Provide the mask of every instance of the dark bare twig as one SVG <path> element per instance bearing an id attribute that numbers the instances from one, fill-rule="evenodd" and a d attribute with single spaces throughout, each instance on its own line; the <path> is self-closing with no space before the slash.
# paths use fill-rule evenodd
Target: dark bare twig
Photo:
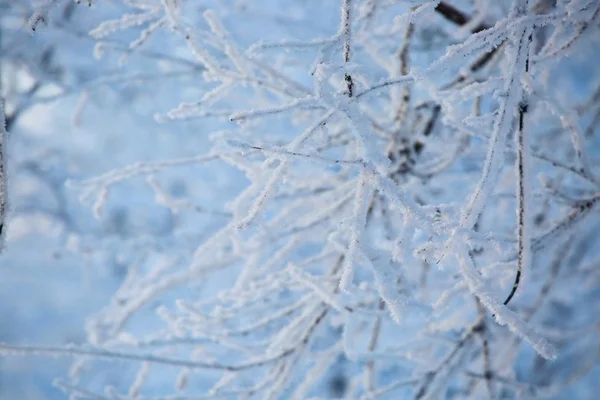
<path id="1" fill-rule="evenodd" d="M 512 289 L 503 304 L 506 305 L 510 302 L 518 289 L 522 272 L 525 266 L 529 262 L 525 257 L 530 251 L 530 243 L 526 242 L 529 232 L 527 232 L 529 223 L 527 220 L 529 210 L 526 210 L 527 206 L 526 198 L 527 194 L 526 182 L 528 173 L 526 163 L 526 155 L 529 149 L 525 148 L 527 145 L 525 138 L 525 117 L 528 111 L 528 103 L 522 102 L 519 106 L 519 124 L 516 138 L 517 142 L 517 194 L 517 234 L 518 250 L 517 269 Z M 525 61 L 525 73 L 529 73 L 529 54 Z M 531 43 L 532 39 L 532 33 L 527 40 Z"/>

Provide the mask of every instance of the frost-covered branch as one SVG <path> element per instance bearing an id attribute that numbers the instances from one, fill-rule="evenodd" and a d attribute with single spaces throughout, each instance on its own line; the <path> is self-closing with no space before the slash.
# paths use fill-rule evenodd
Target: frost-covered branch
<path id="1" fill-rule="evenodd" d="M 95 266 L 115 257 L 124 275 L 110 302 L 87 321 L 88 340 L 94 347 L 1 346 L 0 353 L 63 355 L 75 358 L 73 373 L 58 386 L 75 398 L 158 400 L 232 398 L 262 399 L 355 398 L 359 399 L 460 397 L 495 398 L 559 392 L 588 374 L 590 365 L 568 374 L 569 357 L 590 353 L 589 364 L 597 363 L 597 273 L 599 174 L 594 124 L 600 108 L 597 71 L 582 72 L 586 57 L 565 58 L 565 54 L 593 54 L 592 35 L 598 32 L 598 5 L 590 1 L 472 2 L 370 0 L 245 2 L 125 1 L 111 3 L 108 20 L 84 28 L 62 22 L 60 32 L 91 32 L 101 63 L 117 63 L 118 73 L 68 79 L 53 93 L 40 72 L 29 87 L 9 84 L 6 110 L 19 118 L 42 104 L 61 104 L 69 96 L 85 89 L 85 101 L 72 108 L 82 130 L 88 114 L 127 94 L 118 110 L 136 119 L 124 127 L 111 145 L 124 151 L 103 159 L 103 173 L 92 177 L 76 168 L 71 183 L 103 223 L 117 204 L 140 215 L 116 241 L 89 240 L 86 256 Z M 61 204 L 43 210 L 75 224 L 56 188 L 59 180 L 37 162 L 36 168 L 19 168 L 37 185 L 52 180 L 51 189 L 41 193 Z M 165 214 L 169 224 L 159 237 L 141 228 L 140 221 Z M 104 362 L 114 360 L 120 373 L 104 377 Z M 36 204 L 25 191 L 22 210 L 35 210 Z M 19 70 L 20 57 L 11 49 L 10 69 Z M 58 27 L 39 19 L 36 32 Z M 107 113 L 99 121 L 108 124 L 113 116 Z M 578 79 L 585 74 L 589 90 Z M 100 3 L 90 11 L 103 13 Z"/>

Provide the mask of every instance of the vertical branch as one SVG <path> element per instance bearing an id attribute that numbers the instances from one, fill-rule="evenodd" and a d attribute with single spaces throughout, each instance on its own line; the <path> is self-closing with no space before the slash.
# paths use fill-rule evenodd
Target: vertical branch
<path id="1" fill-rule="evenodd" d="M 6 203 L 6 190 L 5 149 L 6 128 L 5 107 L 4 99 L 2 94 L 3 90 L 2 81 L 2 58 L 0 58 L 0 251 L 3 249 L 5 234 L 6 230 L 4 226 L 5 221 Z M 2 31 L 0 27 L 0 57 L 2 53 Z"/>
<path id="2" fill-rule="evenodd" d="M 375 390 L 376 382 L 375 359 L 370 359 L 367 363 L 365 371 L 365 387 L 366 391 L 370 394 Z M 368 346 L 368 350 L 370 353 L 374 352 L 376 348 L 378 343 L 381 330 L 382 321 L 380 316 L 377 316 L 374 325 L 369 342 Z M 380 299 L 378 307 L 381 312 L 385 307 L 385 302 L 381 299 Z"/>
<path id="3" fill-rule="evenodd" d="M 353 217 L 352 228 L 350 234 L 350 240 L 343 270 L 340 280 L 340 287 L 345 291 L 349 289 L 353 281 L 353 264 L 359 249 L 367 219 L 368 210 L 370 201 L 372 195 L 372 191 L 368 182 L 366 171 L 362 170 L 359 176 L 353 212 Z M 343 39 L 343 56 L 344 66 L 346 67 L 351 58 L 352 46 L 351 14 L 352 0 L 343 0 L 341 11 L 340 35 Z M 346 70 L 345 78 L 347 94 L 350 99 L 353 95 L 353 82 L 352 77 Z M 354 125 L 359 136 L 364 135 L 364 132 L 360 132 L 360 128 L 356 122 L 356 116 L 349 112 L 347 116 Z M 363 145 L 372 146 L 371 144 L 363 140 Z"/>
<path id="4" fill-rule="evenodd" d="M 484 377 L 488 393 L 489 400 L 496 399 L 492 376 L 493 376 L 491 359 L 489 341 L 486 335 L 487 330 L 486 317 L 486 309 L 478 298 L 476 296 L 475 299 L 481 324 L 481 329 L 477 332 L 482 344 L 483 377 Z"/>
<path id="5" fill-rule="evenodd" d="M 406 76 L 409 72 L 409 56 L 410 42 L 414 32 L 414 24 L 411 20 L 406 28 L 404 35 L 402 44 L 397 52 L 400 65 L 400 76 Z M 403 85 L 401 89 L 400 103 L 395 118 L 397 124 L 401 124 L 405 121 L 411 94 L 409 85 Z"/>
<path id="6" fill-rule="evenodd" d="M 515 136 L 517 153 L 516 165 L 517 181 L 516 187 L 517 207 L 517 244 L 518 248 L 517 269 L 513 286 L 510 293 L 504 302 L 504 306 L 509 303 L 517 291 L 523 271 L 530 264 L 530 255 L 531 243 L 530 238 L 531 228 L 529 204 L 530 190 L 528 186 L 529 178 L 529 147 L 525 135 L 525 117 L 528 111 L 528 106 L 527 102 L 523 100 L 519 105 L 518 117 L 518 130 Z M 529 54 L 525 61 L 525 73 L 529 73 Z M 530 34 L 528 39 L 530 43 L 532 39 L 532 34 Z"/>
<path id="7" fill-rule="evenodd" d="M 406 132 L 403 128 L 406 123 L 411 97 L 411 91 L 409 85 L 403 85 L 400 89 L 394 88 L 391 92 L 392 100 L 394 104 L 395 113 L 394 117 L 395 133 L 387 148 L 387 156 L 391 161 L 396 163 L 394 178 L 397 178 L 398 174 L 407 172 L 410 169 L 412 149 L 406 136 Z M 414 32 L 414 22 L 409 21 L 404 33 L 401 45 L 395 54 L 399 65 L 398 72 L 400 76 L 407 76 L 409 72 L 409 54 L 410 42 Z"/>
<path id="8" fill-rule="evenodd" d="M 351 12 L 352 0 L 343 0 L 341 15 L 341 19 L 340 34 L 344 38 L 343 49 L 343 59 L 345 65 L 350 61 L 351 55 L 351 37 L 352 33 L 351 28 Z M 345 76 L 346 90 L 349 98 L 353 96 L 353 91 L 354 87 L 352 77 L 348 72 L 345 72 Z"/>
<path id="9" fill-rule="evenodd" d="M 475 189 L 467 205 L 463 209 L 460 223 L 462 227 L 470 229 L 474 226 L 484 208 L 486 201 L 492 192 L 504 160 L 503 154 L 506 146 L 506 139 L 513 125 L 513 112 L 522 99 L 522 88 L 520 77 L 524 70 L 524 65 L 529 53 L 529 40 L 531 27 L 525 26 L 518 29 L 513 35 L 515 47 L 515 51 L 505 86 L 504 94 L 495 120 L 480 180 Z M 521 16 L 525 13 L 528 5 L 528 0 L 515 0 L 510 16 L 514 18 Z"/>
<path id="10" fill-rule="evenodd" d="M 354 276 L 354 263 L 357 255 L 360 251 L 360 244 L 363 239 L 366 222 L 369 203 L 373 192 L 368 181 L 367 171 L 362 170 L 358 179 L 355 198 L 352 215 L 352 220 L 350 234 L 350 238 L 347 252 L 345 256 L 344 268 L 340 280 L 340 286 L 344 291 L 348 291 L 353 282 Z"/>

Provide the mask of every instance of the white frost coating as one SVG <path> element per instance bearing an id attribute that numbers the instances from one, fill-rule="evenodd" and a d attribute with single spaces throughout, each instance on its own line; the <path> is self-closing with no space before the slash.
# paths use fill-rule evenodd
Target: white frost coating
<path id="1" fill-rule="evenodd" d="M 437 233 L 434 228 L 434 222 L 432 218 L 428 216 L 416 202 L 411 198 L 409 193 L 406 192 L 390 179 L 378 175 L 377 180 L 377 189 L 381 190 L 384 195 L 397 207 L 401 209 L 405 209 L 415 219 L 418 224 L 417 226 L 428 233 L 433 234 Z"/>
<path id="2" fill-rule="evenodd" d="M 362 169 L 357 181 L 352 215 L 350 224 L 350 235 L 348 249 L 344 261 L 343 272 L 340 281 L 340 288 L 344 291 L 351 291 L 354 278 L 354 266 L 360 246 L 364 236 L 364 228 L 366 221 L 366 216 L 369 204 L 372 194 L 372 190 L 370 181 L 366 171 Z"/>
<path id="3" fill-rule="evenodd" d="M 399 234 L 395 240 L 394 246 L 392 250 L 392 260 L 401 263 L 405 262 L 412 257 L 412 252 L 413 240 L 415 232 L 415 225 L 411 218 L 410 213 L 405 213 L 403 220 L 403 224 Z"/>
<path id="4" fill-rule="evenodd" d="M 322 286 L 322 284 L 316 281 L 315 278 L 310 276 L 293 264 L 290 264 L 287 269 L 293 278 L 310 289 L 325 303 L 340 313 L 345 314 L 349 312 L 344 305 L 330 293 L 330 289 Z"/>
<path id="5" fill-rule="evenodd" d="M 166 120 L 187 119 L 189 118 L 206 116 L 210 115 L 206 107 L 211 105 L 218 100 L 220 96 L 226 95 L 233 87 L 233 85 L 229 83 L 225 83 L 206 92 L 198 102 L 192 103 L 181 103 L 175 108 L 169 111 L 166 115 L 156 114 L 154 118 L 158 122 L 165 122 Z"/>
<path id="6" fill-rule="evenodd" d="M 443 101 L 450 104 L 458 102 L 461 102 L 491 93 L 502 88 L 503 87 L 504 79 L 499 77 L 487 79 L 485 82 L 474 82 L 458 90 L 453 91 L 449 90 L 447 95 Z M 444 91 L 439 95 L 444 96 Z"/>
<path id="7" fill-rule="evenodd" d="M 32 95 L 3 75 L 9 130 L 31 125 L 39 107 L 85 90 L 91 98 L 81 123 L 82 130 L 103 129 L 103 135 L 48 135 L 51 141 L 36 144 L 38 135 L 14 135 L 16 174 L 36 187 L 29 193 L 15 192 L 17 221 L 48 220 L 75 244 L 68 247 L 95 267 L 115 264 L 127 272 L 111 302 L 90 320 L 88 339 L 103 349 L 19 348 L 23 351 L 74 356 L 76 375 L 61 386 L 71 397 L 152 399 L 158 396 L 165 399 L 202 398 L 288 399 L 323 398 L 437 398 L 449 389 L 470 398 L 534 397 L 546 389 L 513 380 L 515 367 L 530 377 L 535 354 L 519 345 L 522 337 L 547 358 L 555 355 L 544 339 L 556 341 L 572 356 L 596 356 L 597 325 L 581 305 L 595 288 L 598 275 L 587 261 L 597 259 L 598 192 L 595 143 L 600 112 L 600 79 L 584 89 L 576 72 L 591 63 L 585 57 L 599 31 L 596 1 L 515 1 L 509 15 L 492 0 L 454 1 L 242 1 L 114 0 L 106 18 L 102 6 L 90 11 L 89 18 L 111 19 L 96 31 L 109 55 L 96 69 L 71 49 L 72 32 L 87 32 L 80 9 L 64 21 L 59 8 L 35 16 L 54 55 L 49 62 L 59 73 L 51 84 L 64 92 L 46 98 L 47 71 L 30 70 L 44 57 L 35 46 L 3 47 L 2 64 L 23 67 L 33 81 Z M 106 203 L 124 210 L 101 219 L 104 229 L 68 205 L 59 186 L 65 176 L 87 176 L 99 170 L 110 172 L 75 186 L 99 216 Z M 142 369 L 114 389 L 86 388 L 84 382 L 96 381 L 96 358 L 125 361 L 129 370 Z M 11 6 L 15 0 L 0 0 L 0 33 L 10 35 L 3 43 L 28 43 L 9 22 L 24 17 Z M 112 103 L 133 119 L 121 131 L 96 97 L 108 84 Z M 527 282 L 507 308 L 503 305 L 519 256 Z M 102 160 L 91 161 L 77 143 L 93 136 Z M 556 382 L 574 382 L 570 374 L 586 376 L 558 360 Z M 519 155 L 517 203 L 513 185 L 515 168 L 504 161 L 515 152 Z M 527 124 L 521 136 L 517 133 L 519 107 L 528 107 Z M 567 236 L 570 240 L 562 266 L 551 262 Z M 104 155 L 105 139 L 126 151 Z M 543 185 L 532 179 L 533 169 L 548 177 Z M 522 231 L 515 236 L 514 214 L 518 209 Z M 556 298 L 569 312 L 555 313 Z M 156 114 L 160 128 L 144 118 Z M 55 149 L 60 158 L 44 156 Z M 132 160 L 142 161 L 114 171 Z M 23 238 L 18 247 L 32 247 Z"/>
<path id="8" fill-rule="evenodd" d="M 556 101 L 552 101 L 546 98 L 541 102 L 547 105 L 551 112 L 559 118 L 563 127 L 571 133 L 571 139 L 577 160 L 583 174 L 593 182 L 600 187 L 600 179 L 597 177 L 592 168 L 584 138 L 578 120 L 577 122 L 578 117 L 572 112 L 567 111 Z"/>
<path id="9" fill-rule="evenodd" d="M 287 104 L 281 106 L 270 108 L 250 110 L 251 111 L 236 112 L 230 115 L 229 118 L 232 121 L 254 118 L 261 117 L 267 115 L 279 114 L 286 111 L 290 111 L 298 108 L 311 107 L 319 107 L 316 103 L 316 99 L 312 97 L 305 98 L 299 99 L 294 100 Z"/>
<path id="10" fill-rule="evenodd" d="M 470 290 L 495 317 L 496 321 L 501 325 L 506 325 L 511 331 L 519 336 L 529 343 L 541 356 L 547 359 L 555 359 L 557 356 L 557 350 L 522 320 L 512 311 L 501 303 L 495 297 L 489 290 L 478 272 L 475 268 L 467 249 L 457 249 L 457 257 L 459 261 L 459 266 L 461 274 L 467 283 Z"/>
<path id="11" fill-rule="evenodd" d="M 132 27 L 139 26 L 152 21 L 161 15 L 161 10 L 159 8 L 148 12 L 139 14 L 127 14 L 118 20 L 108 21 L 103 23 L 88 33 L 96 39 L 102 39 L 116 32 L 127 29 Z"/>
<path id="12" fill-rule="evenodd" d="M 388 307 L 393 320 L 398 324 L 402 323 L 404 311 L 404 308 L 408 302 L 407 296 L 400 294 L 398 287 L 398 273 L 394 270 L 392 261 L 380 260 L 373 262 L 369 260 L 370 265 L 373 273 L 375 286 L 379 294 Z"/>
<path id="13" fill-rule="evenodd" d="M 81 201 L 89 201 L 95 197 L 93 208 L 94 214 L 99 219 L 105 204 L 108 199 L 109 192 L 112 186 L 137 176 L 151 175 L 169 168 L 187 166 L 212 161 L 219 159 L 222 156 L 218 154 L 201 154 L 193 157 L 159 161 L 155 162 L 139 162 L 125 168 L 109 172 L 97 177 L 80 182 L 72 181 L 66 182 L 69 186 L 82 188 L 84 191 L 81 197 Z"/>
<path id="14" fill-rule="evenodd" d="M 267 200 L 273 193 L 279 183 L 286 173 L 289 161 L 287 157 L 282 156 L 276 158 L 272 157 L 265 162 L 267 166 L 272 162 L 278 158 L 280 163 L 270 174 L 266 185 L 262 185 L 261 183 L 257 183 L 258 187 L 262 187 L 262 189 L 256 198 L 248 211 L 246 216 L 237 224 L 238 229 L 245 229 L 253 222 L 257 215 L 263 211 L 267 204 Z M 310 138 L 313 134 L 327 122 L 334 112 L 333 110 L 330 110 L 300 135 L 299 135 L 285 148 L 290 151 L 295 151 L 301 148 L 304 142 Z M 242 195 L 237 200 L 238 205 L 242 199 L 245 200 Z M 252 194 L 248 190 L 247 193 Z"/>
<path id="15" fill-rule="evenodd" d="M 494 28 L 488 29 L 473 35 L 468 39 L 462 43 L 457 45 L 449 46 L 445 54 L 429 66 L 425 71 L 425 75 L 432 75 L 443 71 L 461 66 L 464 62 L 465 58 L 475 55 L 489 52 L 499 46 L 509 33 L 506 27 L 506 22 L 501 24 L 497 24 Z"/>
<path id="16" fill-rule="evenodd" d="M 402 25 L 402 23 L 408 23 L 417 21 L 420 18 L 426 17 L 428 14 L 432 13 L 435 8 L 442 0 L 420 0 L 416 1 L 409 1 L 412 9 L 408 12 L 402 14 L 394 18 L 394 23 L 397 25 Z"/>
<path id="17" fill-rule="evenodd" d="M 513 36 L 515 49 L 509 73 L 505 85 L 505 94 L 500 100 L 500 105 L 488 147 L 486 158 L 481 177 L 467 205 L 463 208 L 461 216 L 461 226 L 469 228 L 474 226 L 485 205 L 486 201 L 493 191 L 504 160 L 504 150 L 506 146 L 506 139 L 513 126 L 514 116 L 517 105 L 521 101 L 522 89 L 520 76 L 524 71 L 525 62 L 528 56 L 530 43 L 528 37 L 531 32 L 530 28 L 525 27 L 518 30 Z"/>
<path id="18" fill-rule="evenodd" d="M 383 153 L 382 149 L 378 145 L 376 138 L 372 133 L 372 129 L 369 123 L 363 115 L 355 102 L 346 102 L 348 103 L 339 105 L 343 108 L 343 112 L 351 123 L 351 129 L 356 136 L 359 142 L 359 146 L 357 150 L 357 156 L 362 159 L 365 163 L 374 165 L 377 171 L 384 174 L 391 162 Z M 346 101 L 343 98 L 341 102 Z"/>

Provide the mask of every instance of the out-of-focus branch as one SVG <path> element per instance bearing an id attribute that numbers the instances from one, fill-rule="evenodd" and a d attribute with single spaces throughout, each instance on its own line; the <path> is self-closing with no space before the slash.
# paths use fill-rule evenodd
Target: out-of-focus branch
<path id="1" fill-rule="evenodd" d="M 5 150 L 5 140 L 7 129 L 6 129 L 5 106 L 4 99 L 2 94 L 3 90 L 2 85 L 2 57 L 0 60 L 0 252 L 2 249 L 6 230 L 4 228 L 6 205 L 6 181 L 5 158 L 4 154 Z M 0 26 L 0 57 L 1 56 L 2 30 Z"/>
<path id="2" fill-rule="evenodd" d="M 471 18 L 459 10 L 443 1 L 436 6 L 435 11 L 449 21 L 457 25 L 462 26 L 468 24 Z M 482 23 L 471 29 L 471 33 L 477 33 L 484 30 L 490 28 L 486 24 Z"/>
<path id="3" fill-rule="evenodd" d="M 467 25 L 472 19 L 464 13 L 452 6 L 442 1 L 438 5 L 435 9 L 435 11 L 449 21 L 455 23 L 456 25 L 463 26 Z M 470 73 L 474 73 L 480 70 L 488 64 L 494 57 L 502 46 L 502 44 L 489 52 L 482 55 L 478 58 L 470 65 L 469 70 Z M 469 31 L 474 34 L 482 31 L 491 27 L 481 22 Z M 467 76 L 463 74 L 458 77 L 449 84 L 446 88 L 451 87 L 466 80 Z"/>

